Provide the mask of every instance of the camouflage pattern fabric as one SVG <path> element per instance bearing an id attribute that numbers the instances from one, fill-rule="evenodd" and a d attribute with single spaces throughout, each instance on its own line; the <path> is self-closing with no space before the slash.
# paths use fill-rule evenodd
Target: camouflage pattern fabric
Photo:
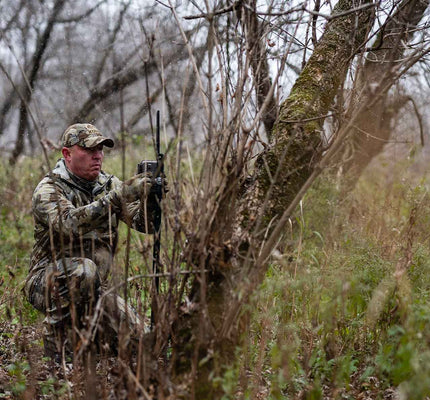
<path id="1" fill-rule="evenodd" d="M 85 148 L 91 148 L 101 144 L 111 148 L 115 145 L 112 139 L 104 137 L 98 129 L 94 126 L 90 124 L 75 124 L 68 127 L 64 133 L 62 141 L 64 147 L 70 147 L 74 145 L 78 145 Z"/>
<path id="2" fill-rule="evenodd" d="M 118 332 L 120 322 L 126 318 L 132 330 L 138 331 L 144 327 L 133 309 L 116 293 L 103 294 L 109 284 L 114 255 L 118 240 L 118 222 L 122 220 L 141 232 L 151 231 L 148 225 L 151 221 L 145 220 L 144 215 L 148 215 L 140 205 L 140 201 L 130 203 L 115 212 L 105 199 L 109 192 L 121 186 L 121 182 L 115 177 L 101 172 L 97 181 L 89 182 L 74 176 L 66 167 L 62 158 L 52 172 L 39 183 L 33 194 L 32 204 L 35 226 L 34 234 L 35 242 L 31 256 L 29 273 L 25 284 L 24 291 L 30 303 L 45 315 L 45 343 L 59 349 L 58 331 L 64 336 L 64 331 L 71 323 L 71 314 L 73 310 L 79 318 L 79 324 L 83 324 L 86 316 L 91 315 L 98 299 L 103 296 L 104 320 L 114 332 Z"/>

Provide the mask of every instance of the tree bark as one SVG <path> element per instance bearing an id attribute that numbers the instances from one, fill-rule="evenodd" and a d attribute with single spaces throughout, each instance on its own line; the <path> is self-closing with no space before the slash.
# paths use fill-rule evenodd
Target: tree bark
<path id="1" fill-rule="evenodd" d="M 323 124 L 339 88 L 344 82 L 347 70 L 353 58 L 363 47 L 372 22 L 372 8 L 358 12 L 354 12 L 340 18 L 334 18 L 328 23 L 324 33 L 314 51 L 293 87 L 289 96 L 281 105 L 272 134 L 271 145 L 258 159 L 254 184 L 250 188 L 250 195 L 245 197 L 247 210 L 245 223 L 259 220 L 257 216 L 262 216 L 265 226 L 281 215 L 291 202 L 313 170 L 322 153 L 322 138 Z M 354 8 L 351 1 L 340 1 L 334 11 L 334 15 Z M 270 189 L 270 197 L 265 210 L 260 210 Z M 249 208 L 250 198 L 253 206 Z"/>

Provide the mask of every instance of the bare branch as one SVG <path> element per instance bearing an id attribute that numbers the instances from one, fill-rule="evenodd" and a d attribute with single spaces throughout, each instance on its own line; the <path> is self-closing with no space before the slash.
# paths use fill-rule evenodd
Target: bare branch
<path id="1" fill-rule="evenodd" d="M 86 11 L 85 13 L 68 18 L 57 18 L 55 22 L 59 24 L 64 24 L 78 22 L 85 18 L 89 16 L 98 8 L 102 5 L 102 4 L 107 2 L 107 0 L 100 0 L 97 4 Z"/>

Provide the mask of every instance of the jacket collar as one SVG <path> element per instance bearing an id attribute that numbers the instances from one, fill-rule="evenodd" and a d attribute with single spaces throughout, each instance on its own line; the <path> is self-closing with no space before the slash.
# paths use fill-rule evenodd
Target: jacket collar
<path id="1" fill-rule="evenodd" d="M 93 184 L 93 182 L 89 182 L 72 174 L 72 172 L 66 167 L 65 160 L 62 158 L 57 161 L 52 173 L 55 177 L 65 182 L 71 186 L 75 187 L 85 192 L 96 194 L 112 179 L 112 175 L 108 175 L 103 171 L 101 171 L 97 179 Z"/>

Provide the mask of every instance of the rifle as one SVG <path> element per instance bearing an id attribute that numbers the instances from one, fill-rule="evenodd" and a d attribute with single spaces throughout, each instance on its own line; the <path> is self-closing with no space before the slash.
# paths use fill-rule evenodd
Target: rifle
<path id="1" fill-rule="evenodd" d="M 164 162 L 164 155 L 160 151 L 160 111 L 157 109 L 156 118 L 156 136 L 155 141 L 156 161 L 150 161 L 144 160 L 139 163 L 137 169 L 137 173 L 151 172 L 154 182 L 148 197 L 148 203 L 152 203 L 154 207 L 152 210 L 154 231 L 153 256 L 153 263 L 154 285 L 156 293 L 157 295 L 159 292 L 159 281 L 160 259 L 161 223 L 162 210 L 161 209 L 161 202 L 163 194 Z M 153 298 L 151 310 L 151 324 L 153 325 L 155 321 L 156 305 L 157 307 L 155 296 Z"/>

